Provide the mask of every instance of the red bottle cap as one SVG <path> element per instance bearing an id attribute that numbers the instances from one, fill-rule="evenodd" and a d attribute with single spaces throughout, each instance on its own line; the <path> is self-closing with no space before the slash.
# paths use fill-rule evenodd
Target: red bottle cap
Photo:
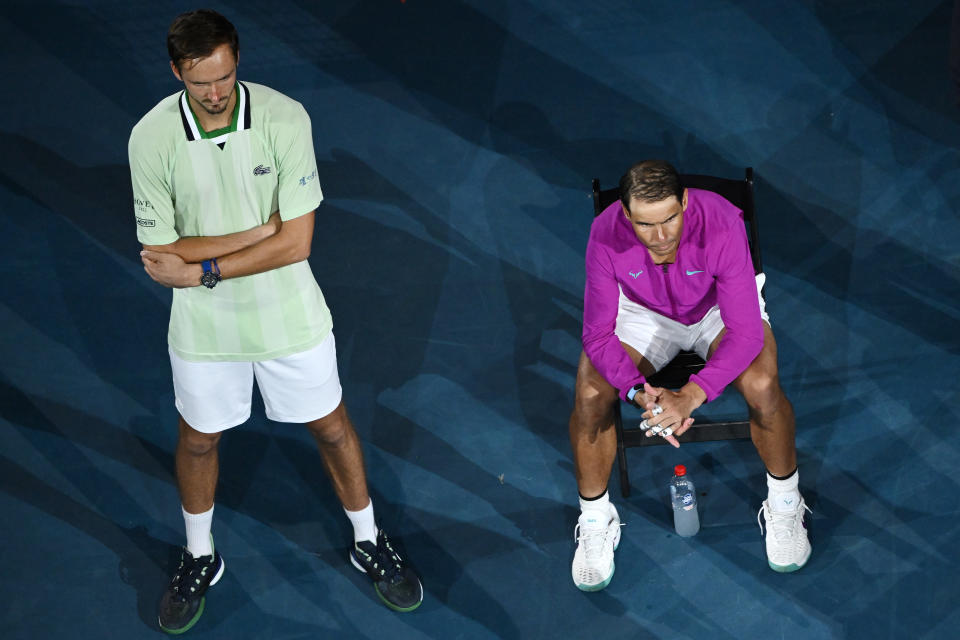
<path id="1" fill-rule="evenodd" d="M 686 473 L 686 467 L 683 465 L 676 465 L 674 469 L 675 475 L 678 476 L 684 476 Z"/>

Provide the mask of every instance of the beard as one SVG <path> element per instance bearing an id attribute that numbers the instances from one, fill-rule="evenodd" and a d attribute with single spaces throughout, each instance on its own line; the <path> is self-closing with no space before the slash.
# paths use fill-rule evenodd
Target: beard
<path id="1" fill-rule="evenodd" d="M 231 96 L 224 100 L 216 106 L 210 105 L 200 102 L 200 106 L 210 115 L 218 115 L 223 113 L 227 108 L 232 97 L 232 93 Z"/>

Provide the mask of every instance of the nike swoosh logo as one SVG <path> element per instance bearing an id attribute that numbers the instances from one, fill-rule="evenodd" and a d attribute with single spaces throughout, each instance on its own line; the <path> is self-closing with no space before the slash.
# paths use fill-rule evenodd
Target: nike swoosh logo
<path id="1" fill-rule="evenodd" d="M 641 270 L 640 270 L 636 272 L 628 272 L 629 274 L 630 275 L 635 279 L 641 274 L 644 272 Z"/>
<path id="2" fill-rule="evenodd" d="M 686 275 L 691 276 L 689 275 L 693 275 L 704 272 L 703 271 L 703 270 L 686 270 Z"/>

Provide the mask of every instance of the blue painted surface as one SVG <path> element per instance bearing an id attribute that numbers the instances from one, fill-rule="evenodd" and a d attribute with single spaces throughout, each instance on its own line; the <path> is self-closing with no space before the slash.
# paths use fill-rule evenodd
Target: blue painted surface
<path id="1" fill-rule="evenodd" d="M 409 638 L 946 638 L 957 625 L 959 396 L 956 381 L 960 300 L 958 116 L 945 66 L 951 2 L 676 2 L 645 6 L 621 0 L 535 2 L 313 2 L 280 0 L 268 3 L 214 2 L 241 30 L 241 78 L 270 85 L 303 102 L 309 112 L 326 201 L 319 211 L 311 264 L 333 310 L 345 396 L 364 443 L 378 517 L 424 576 L 427 598 L 415 614 L 399 616 L 385 609 L 345 557 L 350 531 L 303 428 L 267 422 L 261 412 L 224 438 L 214 533 L 229 566 L 191 637 L 218 638 L 390 637 Z M 7 517 L 0 553 L 0 621 L 8 638 L 152 637 L 156 606 L 183 534 L 171 464 L 176 422 L 165 343 L 169 293 L 150 281 L 139 266 L 126 163 L 126 137 L 137 118 L 177 87 L 165 64 L 164 29 L 185 4 L 90 1 L 5 6 L 0 18 L 0 63 L 8 89 L 0 100 L 1 210 L 0 507 Z M 577 500 L 566 430 L 577 358 L 591 177 L 611 185 L 634 160 L 666 156 L 685 172 L 739 176 L 743 166 L 755 167 L 769 310 L 779 342 L 782 381 L 797 410 L 802 490 L 812 508 L 813 557 L 801 572 L 783 576 L 768 570 L 755 517 L 763 492 L 762 465 L 748 442 L 629 452 L 634 496 L 615 500 L 626 525 L 612 585 L 596 595 L 578 592 L 569 578 Z M 688 541 L 673 535 L 666 487 L 674 463 L 686 464 L 701 493 L 701 533 Z M 737 397 L 724 397 L 712 413 L 738 412 Z"/>

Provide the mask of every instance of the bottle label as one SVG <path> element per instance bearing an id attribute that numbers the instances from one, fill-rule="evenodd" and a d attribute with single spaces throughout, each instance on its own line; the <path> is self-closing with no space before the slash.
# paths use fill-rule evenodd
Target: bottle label
<path id="1" fill-rule="evenodd" d="M 682 500 L 684 510 L 691 510 L 694 506 L 694 498 L 693 494 L 688 492 L 683 495 L 681 500 Z"/>

